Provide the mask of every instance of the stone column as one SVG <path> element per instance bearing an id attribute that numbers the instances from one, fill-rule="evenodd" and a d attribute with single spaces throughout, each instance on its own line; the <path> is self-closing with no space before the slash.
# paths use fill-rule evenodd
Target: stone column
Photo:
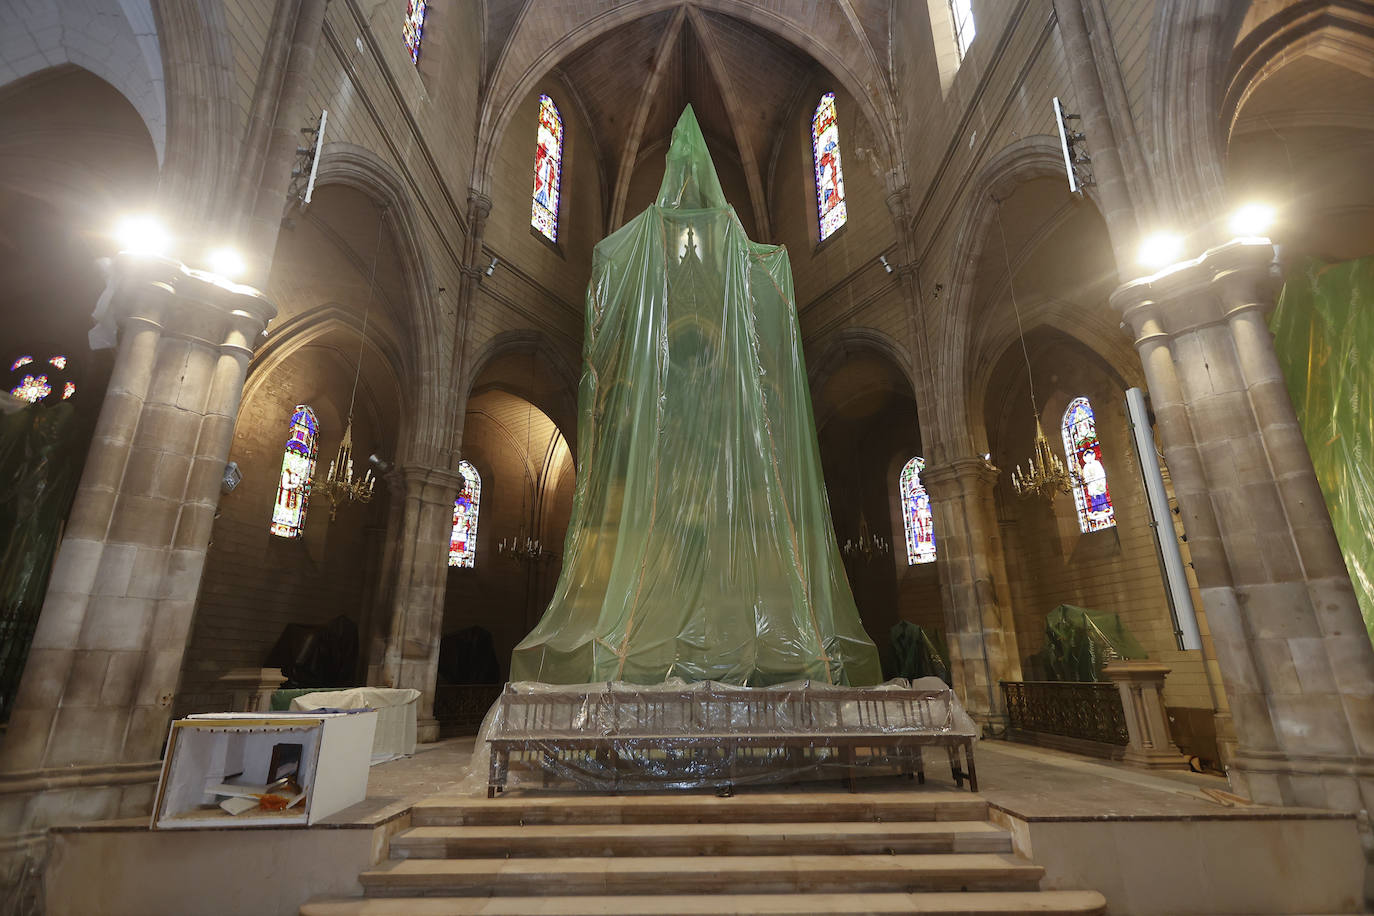
<path id="1" fill-rule="evenodd" d="M 999 471 L 981 457 L 967 457 L 936 466 L 928 465 L 921 476 L 932 501 L 947 631 L 955 687 L 971 715 L 987 730 L 998 734 L 1006 727 L 1006 712 L 999 681 L 1020 679 L 1019 659 L 1007 597 L 1009 593 L 1002 544 L 996 520 L 993 488 Z"/>
<path id="2" fill-rule="evenodd" d="M 1263 240 L 1240 239 L 1118 289 L 1111 298 L 1133 332 L 1145 366 L 1165 454 L 1175 486 L 1238 737 L 1231 775 L 1235 788 L 1259 802 L 1356 810 L 1374 805 L 1374 656 L 1264 319 L 1272 305 L 1271 246 Z"/>
<path id="3" fill-rule="evenodd" d="M 172 260 L 123 254 L 114 261 L 110 314 L 120 330 L 119 349 L 73 508 L 64 534 L 0 756 L 0 833 L 39 836 L 50 824 L 146 813 L 187 641 L 245 376 L 253 347 L 275 309 L 256 289 L 232 284 Z M 140 781 L 125 777 L 146 770 Z"/>
<path id="4" fill-rule="evenodd" d="M 438 724 L 433 714 L 439 647 L 442 634 L 448 551 L 452 529 L 454 502 L 463 480 L 460 473 L 440 469 L 410 466 L 402 469 L 405 481 L 400 544 L 397 552 L 390 620 L 380 679 L 384 686 L 413 688 L 421 691 L 417 737 L 422 742 L 438 741 Z"/>

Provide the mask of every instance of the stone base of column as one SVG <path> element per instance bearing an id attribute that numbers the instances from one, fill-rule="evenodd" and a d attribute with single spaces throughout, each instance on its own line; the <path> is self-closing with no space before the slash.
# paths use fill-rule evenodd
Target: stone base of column
<path id="1" fill-rule="evenodd" d="M 1259 804 L 1310 807 L 1347 811 L 1374 810 L 1374 758 L 1337 755 L 1305 755 L 1297 757 L 1265 752 L 1239 750 L 1227 773 L 1234 791 Z"/>
<path id="2" fill-rule="evenodd" d="M 438 741 L 440 736 L 440 724 L 437 719 L 431 717 L 417 720 L 417 731 L 416 729 L 417 742 L 422 743 L 433 743 Z"/>

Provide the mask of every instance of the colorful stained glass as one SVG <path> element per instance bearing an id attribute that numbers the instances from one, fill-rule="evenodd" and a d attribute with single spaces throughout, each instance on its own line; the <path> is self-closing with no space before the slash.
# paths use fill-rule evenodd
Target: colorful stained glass
<path id="1" fill-rule="evenodd" d="M 270 533 L 285 538 L 299 538 L 302 534 L 317 455 L 318 421 L 311 407 L 298 404 L 291 419 L 288 439 L 285 448 Z"/>
<path id="2" fill-rule="evenodd" d="M 899 485 L 902 502 L 908 564 L 929 563 L 936 561 L 936 546 L 933 531 L 933 516 L 931 511 L 929 495 L 920 481 L 920 475 L 925 463 L 922 457 L 913 457 L 903 468 L 899 480 Z"/>
<path id="3" fill-rule="evenodd" d="M 406 13 L 403 25 L 403 34 L 406 47 L 414 64 L 418 64 L 423 34 L 424 23 L 427 11 L 427 5 L 425 0 L 408 0 Z"/>
<path id="4" fill-rule="evenodd" d="M 821 98 L 812 118 L 812 135 L 816 190 L 819 213 L 820 239 L 825 240 L 843 225 L 847 219 L 834 93 L 828 91 Z"/>
<path id="5" fill-rule="evenodd" d="M 960 60 L 964 57 L 976 33 L 976 29 L 971 7 L 971 0 L 949 0 L 954 32 Z"/>
<path id="6" fill-rule="evenodd" d="M 1063 417 L 1062 430 L 1065 452 L 1073 478 L 1073 492 L 1081 531 L 1085 533 L 1101 530 L 1115 525 L 1114 513 L 1109 493 L 1105 468 L 1102 461 L 1102 450 L 1095 427 L 1095 416 L 1087 398 L 1079 397 L 1070 403 Z"/>
<path id="7" fill-rule="evenodd" d="M 62 400 L 68 399 L 74 395 L 76 390 L 75 384 L 71 381 L 67 381 L 64 386 L 64 390 L 62 396 Z"/>
<path id="8" fill-rule="evenodd" d="M 560 191 L 564 133 L 561 117 L 555 104 L 547 95 L 540 95 L 539 100 L 538 126 L 531 225 L 551 241 L 557 241 Z"/>
<path id="9" fill-rule="evenodd" d="M 34 358 L 30 355 L 24 355 L 17 358 L 13 363 L 11 367 L 11 372 L 19 369 L 34 362 Z"/>
<path id="10" fill-rule="evenodd" d="M 465 482 L 455 501 L 448 566 L 453 567 L 474 568 L 481 489 L 481 479 L 473 465 L 465 460 L 460 462 L 459 469 Z"/>
<path id="11" fill-rule="evenodd" d="M 43 375 L 25 375 L 19 385 L 12 389 L 10 393 L 14 396 L 30 403 L 35 403 L 50 394 L 52 389 L 47 376 Z"/>
<path id="12" fill-rule="evenodd" d="M 57 355 L 49 358 L 48 362 L 55 367 L 59 369 L 66 369 L 67 358 L 61 355 Z"/>

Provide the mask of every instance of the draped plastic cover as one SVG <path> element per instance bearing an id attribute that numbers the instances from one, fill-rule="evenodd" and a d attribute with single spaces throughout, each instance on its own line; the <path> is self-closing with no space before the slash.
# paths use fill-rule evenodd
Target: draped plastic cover
<path id="1" fill-rule="evenodd" d="M 1277 351 L 1315 469 L 1369 632 L 1374 636 L 1374 464 L 1374 338 L 1374 257 L 1332 264 L 1311 259 L 1290 274 L 1271 322 Z"/>
<path id="2" fill-rule="evenodd" d="M 937 677 L 914 680 L 895 679 L 874 687 L 848 688 L 800 682 L 757 688 L 676 679 L 648 686 L 619 683 L 560 685 L 511 682 L 485 717 L 466 776 L 454 791 L 478 795 L 494 781 L 506 788 L 611 789 L 687 789 L 729 785 L 755 785 L 920 769 L 920 745 L 949 746 L 961 738 L 976 740 L 980 732 L 950 688 Z"/>
<path id="3" fill-rule="evenodd" d="M 1040 669 L 1037 675 L 1047 680 L 1078 682 L 1105 681 L 1101 671 L 1107 662 L 1119 659 L 1144 659 L 1148 654 L 1115 613 L 1091 610 L 1062 603 L 1051 612 L 1045 622 L 1045 646 L 1031 657 L 1032 666 Z"/>
<path id="4" fill-rule="evenodd" d="M 842 566 L 828 510 L 794 304 L 789 261 L 784 247 L 751 243 L 725 199 L 690 106 L 675 127 L 657 202 L 596 246 L 586 304 L 576 487 L 561 575 L 550 605 L 536 628 L 514 649 L 510 680 L 566 684 L 612 681 L 652 684 L 672 677 L 758 686 L 800 679 L 851 685 L 875 684 L 881 676 L 876 648 L 862 627 Z"/>

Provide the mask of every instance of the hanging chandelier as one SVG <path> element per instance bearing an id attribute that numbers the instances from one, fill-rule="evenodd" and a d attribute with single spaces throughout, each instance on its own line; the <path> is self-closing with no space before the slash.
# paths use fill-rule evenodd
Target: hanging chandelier
<path id="1" fill-rule="evenodd" d="M 327 474 L 323 477 L 317 476 L 311 480 L 312 492 L 322 493 L 330 502 L 330 521 L 335 520 L 338 507 L 349 501 L 365 504 L 371 501 L 376 483 L 370 466 L 361 478 L 355 478 L 352 454 L 352 421 L 366 337 L 370 308 L 375 288 L 375 279 L 385 214 L 385 206 L 380 214 L 369 285 L 369 293 L 365 308 L 354 379 L 344 433 L 337 454 L 331 461 Z"/>
<path id="2" fill-rule="evenodd" d="M 886 539 L 879 535 L 870 534 L 866 517 L 861 510 L 857 539 L 847 539 L 841 549 L 844 559 L 868 563 L 875 557 L 885 556 L 891 553 L 891 545 Z"/>
<path id="3" fill-rule="evenodd" d="M 1019 461 L 1010 474 L 1014 490 L 1020 498 L 1041 497 L 1051 501 L 1059 493 L 1069 494 L 1074 479 L 1058 456 L 1052 449 L 1043 431 L 1035 393 L 1033 375 L 1014 287 L 1014 278 L 1002 221 L 1001 200 L 994 199 L 997 205 L 997 217 L 1007 273 L 1008 288 L 1017 324 L 1019 338 L 1027 371 L 1029 393 L 1036 430 L 1032 455 L 1024 472 Z"/>

